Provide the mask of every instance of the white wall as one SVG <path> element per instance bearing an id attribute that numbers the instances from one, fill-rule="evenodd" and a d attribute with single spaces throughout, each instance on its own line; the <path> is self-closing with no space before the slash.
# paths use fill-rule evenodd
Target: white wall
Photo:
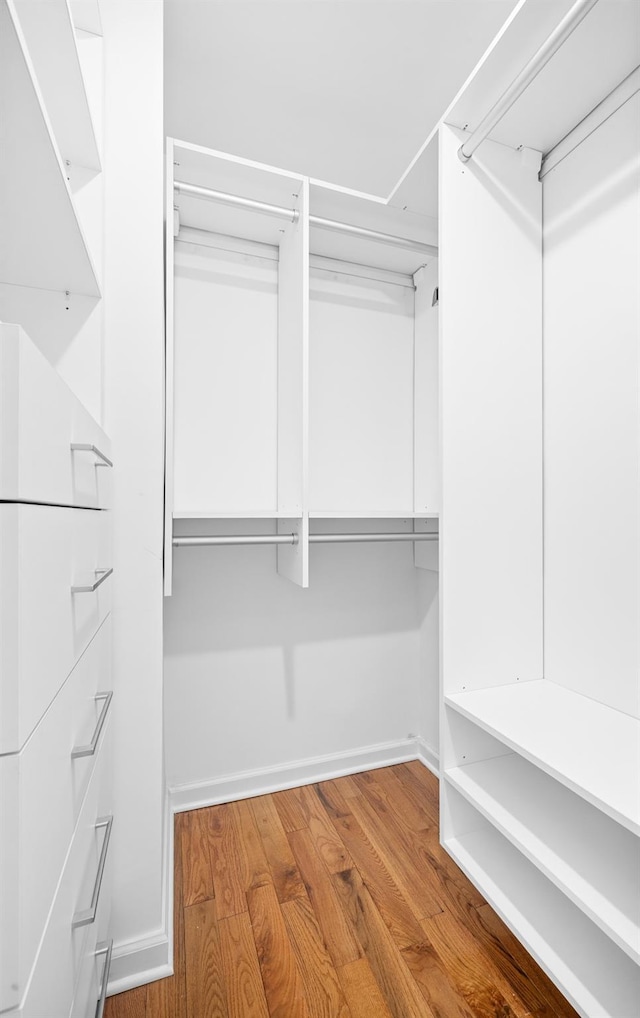
<path id="1" fill-rule="evenodd" d="M 426 574 L 414 568 L 412 545 L 312 546 L 309 589 L 302 590 L 276 574 L 276 550 L 268 547 L 184 548 L 174 550 L 174 593 L 165 603 L 165 719 L 168 781 L 171 787 L 227 780 L 241 772 L 277 768 L 290 769 L 300 761 L 327 755 L 339 756 L 384 743 L 400 743 L 418 733 L 420 688 L 425 682 L 437 686 L 437 629 L 429 625 L 429 638 L 435 641 L 435 651 L 421 656 L 420 637 L 426 599 L 418 592 Z M 349 521 L 351 527 L 401 529 L 401 522 Z M 227 523 L 229 531 L 258 531 L 260 524 Z M 316 529 L 345 529 L 344 521 L 324 521 Z M 182 532 L 202 532 L 202 523 L 181 524 Z M 252 789 L 271 779 L 257 776 Z M 425 664 L 432 667 L 431 675 L 420 673 Z"/>
<path id="2" fill-rule="evenodd" d="M 106 429 L 111 436 L 114 462 L 114 527 L 113 624 L 114 640 L 115 802 L 112 850 L 114 880 L 111 936 L 115 939 L 110 989 L 123 989 L 129 972 L 144 981 L 144 971 L 168 959 L 168 947 L 163 910 L 164 797 L 162 751 L 162 558 L 163 484 L 163 88 L 162 3 L 157 0 L 101 0 L 106 71 L 105 142 L 106 247 L 105 252 L 106 370 Z"/>
<path id="3" fill-rule="evenodd" d="M 635 95 L 544 178 L 544 517 L 545 677 L 625 712 L 639 716 L 640 696 L 638 651 L 640 516 L 639 479 L 640 447 L 638 388 L 640 313 L 640 94 Z"/>

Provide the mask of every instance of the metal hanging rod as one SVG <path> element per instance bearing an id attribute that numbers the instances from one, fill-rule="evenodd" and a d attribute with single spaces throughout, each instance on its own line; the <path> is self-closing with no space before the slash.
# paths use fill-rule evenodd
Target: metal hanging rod
<path id="1" fill-rule="evenodd" d="M 274 544 L 295 545 L 299 543 L 299 538 L 296 533 L 289 534 L 190 536 L 173 537 L 173 546 L 193 546 L 265 545 Z M 392 533 L 373 533 L 309 534 L 309 543 L 412 542 L 419 541 L 431 541 L 438 540 L 438 533 L 390 532 Z"/>
<path id="2" fill-rule="evenodd" d="M 547 63 L 566 41 L 584 18 L 599 0 L 577 0 L 547 39 L 483 119 L 468 139 L 461 146 L 458 151 L 459 158 L 465 163 L 469 160 L 479 146 L 487 137 L 536 77 Z"/>
<path id="3" fill-rule="evenodd" d="M 299 210 L 262 202 L 196 185 L 175 181 L 174 186 L 176 193 L 229 206 L 255 211 L 291 222 L 298 222 L 300 214 Z M 342 233 L 367 240 L 371 240 L 391 246 L 415 251 L 430 257 L 437 256 L 439 248 L 422 242 L 311 215 L 309 219 L 310 225 L 329 231 Z"/>

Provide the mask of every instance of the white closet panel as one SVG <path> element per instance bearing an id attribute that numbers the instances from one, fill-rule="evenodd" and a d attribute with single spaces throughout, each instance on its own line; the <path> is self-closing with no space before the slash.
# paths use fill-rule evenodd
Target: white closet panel
<path id="1" fill-rule="evenodd" d="M 312 268 L 310 283 L 310 510 L 315 513 L 360 513 L 364 518 L 373 511 L 412 513 L 414 497 L 413 465 L 414 347 L 414 292 L 403 286 Z"/>
<path id="2" fill-rule="evenodd" d="M 640 96 L 638 92 L 544 177 L 545 230 L 544 234 L 545 350 L 544 362 L 545 564 L 545 677 L 607 705 L 640 718 L 638 618 L 640 613 L 640 438 L 638 393 L 640 334 Z"/>
<path id="3" fill-rule="evenodd" d="M 175 246 L 175 325 L 179 349 L 175 357 L 174 476 L 174 503 L 176 512 L 218 509 L 222 513 L 276 510 L 277 502 L 278 263 L 270 259 L 178 242 Z"/>

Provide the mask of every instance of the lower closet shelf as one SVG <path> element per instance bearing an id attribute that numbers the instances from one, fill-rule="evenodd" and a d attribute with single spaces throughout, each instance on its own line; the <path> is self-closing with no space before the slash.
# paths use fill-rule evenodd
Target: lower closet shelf
<path id="1" fill-rule="evenodd" d="M 447 839 L 445 845 L 452 857 L 516 934 L 539 964 L 550 974 L 567 998 L 584 1018 L 638 1018 L 640 996 L 640 969 L 517 850 L 496 829 L 484 827 L 456 838 Z"/>
<path id="2" fill-rule="evenodd" d="M 454 787 L 635 962 L 640 964 L 640 861 L 638 857 L 638 841 L 631 833 L 517 754 L 510 754 L 450 769 L 445 774 L 446 781 Z"/>

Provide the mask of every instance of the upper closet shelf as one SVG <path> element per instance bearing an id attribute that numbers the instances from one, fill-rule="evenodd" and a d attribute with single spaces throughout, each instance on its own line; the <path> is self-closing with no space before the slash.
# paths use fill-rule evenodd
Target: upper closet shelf
<path id="1" fill-rule="evenodd" d="M 100 158 L 80 61 L 72 15 L 67 0 L 49 0 L 35 3 L 31 0 L 10 0 L 24 36 L 42 95 L 46 97 L 46 109 L 61 158 L 69 163 L 100 171 Z"/>
<path id="2" fill-rule="evenodd" d="M 365 508 L 358 510 L 310 511 L 309 515 L 310 519 L 430 519 L 438 519 L 439 513 L 392 510 L 375 510 L 371 511 Z"/>
<path id="3" fill-rule="evenodd" d="M 445 696 L 445 703 L 471 720 L 634 833 L 640 835 L 640 721 L 547 680 L 531 681 L 453 694 Z"/>
<path id="4" fill-rule="evenodd" d="M 0 252 L 0 279 L 5 283 L 99 297 L 100 289 L 90 253 L 76 213 L 66 177 L 21 28 L 13 10 L 5 0 L 0 0 L 0 167 L 0 231 L 3 241 Z"/>
<path id="5" fill-rule="evenodd" d="M 173 519 L 208 519 L 212 520 L 249 519 L 293 519 L 299 517 L 299 512 L 295 510 L 270 510 L 218 511 L 199 509 L 191 510 L 173 510 Z"/>

